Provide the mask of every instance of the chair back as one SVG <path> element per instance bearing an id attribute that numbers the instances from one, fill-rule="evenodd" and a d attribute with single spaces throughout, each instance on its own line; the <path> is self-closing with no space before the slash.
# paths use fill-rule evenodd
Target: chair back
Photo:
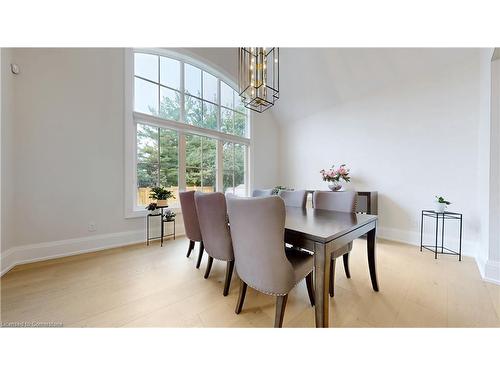
<path id="1" fill-rule="evenodd" d="M 290 207 L 295 207 L 304 208 L 306 207 L 307 191 L 305 190 L 297 190 L 293 191 L 285 190 L 281 190 L 278 192 L 278 196 L 279 196 L 284 200 L 285 206 Z"/>
<path id="2" fill-rule="evenodd" d="M 338 192 L 320 191 L 315 191 L 313 195 L 313 207 L 319 209 L 355 213 L 356 197 L 356 191 L 342 191 Z"/>
<path id="3" fill-rule="evenodd" d="M 202 241 L 202 237 L 199 224 L 196 208 L 194 197 L 195 191 L 188 191 L 186 192 L 179 192 L 179 195 L 182 213 L 186 236 L 189 240 L 194 241 Z"/>
<path id="4" fill-rule="evenodd" d="M 194 196 L 200 229 L 203 240 L 205 251 L 213 258 L 226 261 L 234 260 L 233 251 L 230 232 L 228 224 L 226 201 L 224 194 L 219 192 L 211 193 L 206 193 L 196 192 Z"/>
<path id="5" fill-rule="evenodd" d="M 232 197 L 227 199 L 230 228 L 235 258 L 235 266 L 240 279 L 253 288 L 267 294 L 286 295 L 294 285 L 294 270 L 285 253 L 284 233 L 285 229 L 285 206 L 283 200 L 275 195 L 270 197 L 248 198 L 238 198 Z"/>
<path id="6" fill-rule="evenodd" d="M 252 197 L 258 197 L 267 196 L 271 196 L 272 194 L 273 189 L 254 189 L 252 193 Z"/>

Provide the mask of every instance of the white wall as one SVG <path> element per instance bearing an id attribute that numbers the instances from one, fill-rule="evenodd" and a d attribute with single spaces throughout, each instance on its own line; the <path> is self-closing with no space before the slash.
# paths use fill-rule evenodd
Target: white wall
<path id="1" fill-rule="evenodd" d="M 2 272 L 15 263 L 141 241 L 144 239 L 145 218 L 124 219 L 124 132 L 123 128 L 124 88 L 124 49 L 60 49 L 13 49 L 11 59 L 21 67 L 21 74 L 13 78 L 13 103 L 4 102 L 12 111 L 15 122 L 7 130 L 12 132 L 12 158 L 9 166 L 12 173 L 7 185 L 15 194 L 9 198 L 2 196 L 2 204 L 8 201 L 12 204 L 7 227 L 2 227 L 7 233 L 6 251 L 2 253 Z M 255 134 L 254 154 L 263 154 L 272 142 L 267 137 L 261 142 L 259 138 L 263 136 L 258 118 L 253 122 Z M 227 74 L 232 72 L 231 50 L 220 50 L 220 60 L 213 63 L 215 67 L 220 66 Z M 89 221 L 96 222 L 97 232 L 88 232 Z M 255 169 L 260 171 L 262 158 L 252 161 Z M 219 56 L 216 49 L 208 49 L 207 57 Z M 256 182 L 265 177 L 265 183 L 272 182 L 268 177 L 256 174 Z M 202 56 L 204 51 L 189 50 Z M 266 167 L 277 162 L 266 160 Z M 2 142 L 8 139 L 2 134 Z"/>
<path id="2" fill-rule="evenodd" d="M 464 213 L 464 253 L 475 256 L 479 236 L 481 212 L 478 208 L 478 129 L 479 61 L 477 52 L 450 51 L 451 61 L 446 62 L 446 52 L 431 50 L 403 52 L 382 50 L 378 56 L 375 51 L 368 51 L 371 60 L 363 59 L 362 51 L 344 50 L 336 54 L 334 59 L 322 61 L 325 71 L 311 70 L 308 61 L 301 61 L 301 71 L 314 71 L 310 78 L 319 82 L 307 83 L 308 75 L 297 76 L 298 66 L 285 68 L 280 81 L 285 82 L 295 79 L 295 85 L 306 88 L 302 93 L 283 91 L 294 98 L 278 103 L 274 112 L 284 111 L 293 106 L 294 115 L 280 119 L 282 144 L 281 151 L 281 181 L 288 186 L 297 188 L 326 189 L 326 184 L 321 179 L 318 172 L 334 163 L 346 162 L 351 169 L 353 178 L 349 188 L 360 190 L 377 190 L 379 194 L 379 236 L 411 243 L 419 243 L 420 209 L 433 208 L 434 195 L 443 195 L 453 203 L 449 209 Z M 321 102 L 312 112 L 308 106 L 312 96 Z M 346 82 L 346 77 L 356 77 L 349 86 Z M 317 77 L 323 74 L 327 83 L 320 82 Z M 303 97 L 302 104 L 297 98 L 298 94 Z M 377 65 L 377 71 L 373 70 L 372 62 Z M 391 52 L 397 60 L 391 61 Z"/>
<path id="3" fill-rule="evenodd" d="M 13 193 L 12 185 L 8 182 L 12 180 L 12 168 L 11 163 L 12 159 L 13 139 L 13 128 L 12 124 L 13 118 L 12 104 L 13 94 L 13 76 L 10 70 L 10 65 L 12 56 L 11 49 L 2 48 L 1 51 L 0 65 L 1 83 L 1 143 L 1 233 L 1 253 L 6 252 L 11 243 L 11 237 L 10 235 L 12 224 L 8 219 L 12 213 Z"/>

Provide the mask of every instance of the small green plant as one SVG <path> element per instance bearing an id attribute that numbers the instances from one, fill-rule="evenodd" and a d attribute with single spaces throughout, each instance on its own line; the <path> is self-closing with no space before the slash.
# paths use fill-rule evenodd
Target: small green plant
<path id="1" fill-rule="evenodd" d="M 436 196 L 437 202 L 437 203 L 441 203 L 446 205 L 450 205 L 452 203 L 446 200 L 441 196 Z"/>
<path id="2" fill-rule="evenodd" d="M 278 195 L 279 191 L 282 190 L 287 190 L 287 187 L 278 185 L 274 187 L 271 193 L 273 195 Z"/>
<path id="3" fill-rule="evenodd" d="M 175 198 L 172 192 L 161 186 L 155 186 L 151 188 L 151 190 L 149 196 L 150 199 L 161 200 L 165 200 L 171 198 Z"/>
<path id="4" fill-rule="evenodd" d="M 176 213 L 170 210 L 169 210 L 167 211 L 166 211 L 164 215 L 165 219 L 169 221 L 174 219 L 176 215 Z"/>
<path id="5" fill-rule="evenodd" d="M 149 211 L 155 211 L 157 208 L 157 203 L 154 202 L 149 204 L 144 208 L 147 209 Z"/>

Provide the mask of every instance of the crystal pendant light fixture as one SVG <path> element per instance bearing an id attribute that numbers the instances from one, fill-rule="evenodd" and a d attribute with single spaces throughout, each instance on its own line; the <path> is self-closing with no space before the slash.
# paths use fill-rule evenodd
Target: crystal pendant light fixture
<path id="1" fill-rule="evenodd" d="M 239 94 L 245 107 L 260 113 L 273 106 L 275 101 L 279 98 L 279 48 L 253 47 L 243 47 L 239 49 Z"/>

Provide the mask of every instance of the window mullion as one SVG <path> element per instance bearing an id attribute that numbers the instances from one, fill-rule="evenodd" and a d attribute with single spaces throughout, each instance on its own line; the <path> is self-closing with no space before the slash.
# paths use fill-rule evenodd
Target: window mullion
<path id="1" fill-rule="evenodd" d="M 179 191 L 186 191 L 186 140 L 185 133 L 179 130 L 178 135 L 178 183 Z"/>
<path id="2" fill-rule="evenodd" d="M 203 192 L 203 137 L 201 137 L 200 145 L 201 149 L 200 167 L 200 186 Z"/>
<path id="3" fill-rule="evenodd" d="M 223 179 L 223 141 L 221 140 L 217 140 L 216 155 L 216 190 L 220 192 L 224 192 Z"/>
<path id="4" fill-rule="evenodd" d="M 185 81 L 184 64 L 182 61 L 180 64 L 180 75 L 181 73 L 180 80 L 180 122 L 185 123 Z"/>

